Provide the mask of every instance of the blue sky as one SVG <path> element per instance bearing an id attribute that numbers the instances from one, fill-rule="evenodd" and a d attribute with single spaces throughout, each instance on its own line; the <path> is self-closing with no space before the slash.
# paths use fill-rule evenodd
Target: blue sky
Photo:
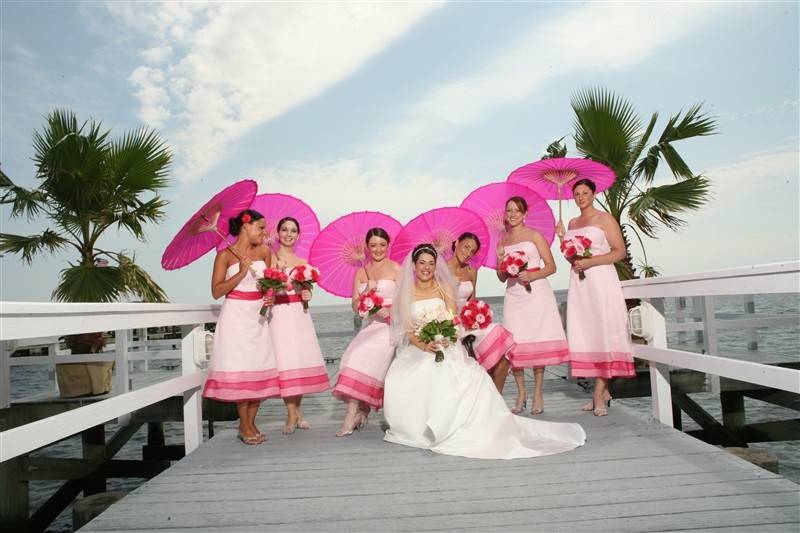
<path id="1" fill-rule="evenodd" d="M 31 135 L 53 107 L 70 107 L 82 118 L 95 117 L 117 133 L 145 124 L 158 129 L 175 152 L 166 222 L 149 228 L 147 244 L 110 232 L 103 246 L 130 250 L 176 302 L 208 302 L 212 254 L 179 271 L 163 272 L 159 263 L 163 249 L 188 216 L 217 190 L 245 176 L 258 179 L 263 192 L 286 192 L 303 198 L 316 210 L 323 225 L 349 210 L 380 209 L 405 222 L 429 208 L 457 204 L 479 184 L 504 180 L 512 169 L 539 158 L 549 141 L 572 133 L 570 95 L 584 86 L 604 86 L 628 98 L 644 118 L 658 110 L 662 119 L 699 101 L 719 119 L 719 134 L 677 145 L 691 166 L 714 181 L 714 202 L 704 211 L 687 215 L 688 226 L 679 233 L 664 231 L 648 247 L 649 258 L 666 276 L 799 258 L 798 6 L 796 2 L 645 4 L 626 3 L 206 4 L 101 2 L 55 3 L 3 2 L 0 149 L 1 168 L 20 185 L 34 186 Z M 0 259 L 2 300 L 46 301 L 69 254 L 41 257 L 28 267 L 12 255 Z M 3 233 L 34 233 L 44 226 L 9 219 L 6 209 L 0 213 Z M 502 288 L 487 270 L 479 278 L 479 293 L 499 294 Z M 562 262 L 552 281 L 554 288 L 566 288 L 567 268 Z M 578 214 L 570 203 L 565 216 Z M 659 183 L 672 179 L 663 171 Z"/>

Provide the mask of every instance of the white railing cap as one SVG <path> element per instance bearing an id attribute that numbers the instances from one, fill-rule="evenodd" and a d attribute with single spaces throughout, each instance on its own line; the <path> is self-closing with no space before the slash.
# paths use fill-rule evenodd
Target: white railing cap
<path id="1" fill-rule="evenodd" d="M 47 303 L 25 302 L 0 302 L 0 341 L 47 336 L 54 336 L 124 329 L 195 324 L 210 322 L 216 322 L 220 306 L 207 304 L 102 303 Z"/>
<path id="2" fill-rule="evenodd" d="M 776 263 L 749 266 L 709 272 L 652 278 L 646 278 L 624 281 L 622 284 L 625 296 L 629 298 L 640 298 L 674 296 L 701 296 L 780 293 L 800 293 L 800 261 L 785 261 Z"/>

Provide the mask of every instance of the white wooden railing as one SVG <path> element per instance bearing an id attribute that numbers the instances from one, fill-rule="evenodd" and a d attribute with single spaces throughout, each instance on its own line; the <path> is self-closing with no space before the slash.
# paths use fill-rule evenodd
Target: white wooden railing
<path id="1" fill-rule="evenodd" d="M 717 330 L 723 328 L 747 329 L 766 326 L 798 325 L 798 317 L 757 317 L 742 319 L 717 320 L 715 313 L 714 296 L 792 293 L 800 293 L 800 261 L 785 262 L 690 275 L 633 280 L 622 283 L 625 297 L 652 301 L 668 297 L 702 297 L 703 323 L 690 323 L 671 330 L 703 330 L 706 353 L 702 354 L 667 348 L 665 343 L 661 345 L 634 345 L 634 356 L 649 362 L 651 383 L 653 416 L 663 423 L 671 426 L 673 422 L 669 371 L 670 367 L 694 370 L 714 376 L 732 379 L 794 393 L 800 394 L 800 370 L 726 357 L 718 348 Z M 670 328 L 665 326 L 660 336 L 665 339 Z"/>
<path id="2" fill-rule="evenodd" d="M 7 406 L 10 394 L 11 341 L 40 337 L 56 337 L 64 335 L 102 331 L 115 331 L 115 344 L 113 353 L 66 356 L 58 355 L 15 359 L 14 364 L 47 364 L 104 360 L 115 360 L 114 395 L 106 399 L 63 413 L 0 432 L 0 463 L 111 420 L 122 419 L 134 411 L 176 395 L 182 395 L 185 449 L 188 454 L 202 443 L 202 412 L 201 389 L 206 374 L 194 362 L 205 358 L 204 324 L 216 322 L 219 306 L 167 304 L 69 304 L 1 302 L 0 307 L 0 339 L 4 348 L 0 351 L 0 402 Z M 134 359 L 176 356 L 181 358 L 182 376 L 128 392 L 128 362 Z M 138 352 L 130 351 L 129 330 L 160 326 L 181 326 L 180 353 Z"/>
<path id="3" fill-rule="evenodd" d="M 73 356 L 54 355 L 19 358 L 13 364 L 48 364 L 102 360 L 116 361 L 115 394 L 110 398 L 60 414 L 0 432 L 0 463 L 110 420 L 121 419 L 134 411 L 175 395 L 183 395 L 184 432 L 186 453 L 192 452 L 202 441 L 202 405 L 200 393 L 205 374 L 194 362 L 205 358 L 205 341 L 203 324 L 217 321 L 218 305 L 142 304 L 63 304 L 0 302 L 0 341 L 5 348 L 0 351 L 0 404 L 7 405 L 9 396 L 10 340 L 115 330 L 116 340 L 113 353 Z M 698 274 L 628 281 L 623 283 L 624 296 L 651 301 L 672 297 L 701 298 L 704 303 L 702 321 L 666 326 L 662 337 L 669 331 L 704 331 L 706 354 L 670 349 L 664 345 L 635 346 L 635 357 L 649 361 L 651 375 L 653 416 L 664 424 L 672 425 L 671 391 L 669 379 L 669 367 L 689 369 L 800 394 L 800 371 L 726 357 L 717 348 L 717 330 L 725 327 L 748 328 L 791 324 L 792 317 L 754 317 L 745 319 L 717 320 L 715 316 L 714 297 L 721 295 L 743 295 L 789 293 L 800 294 L 800 262 L 795 261 Z M 182 364 L 182 376 L 134 391 L 127 391 L 128 361 L 180 356 Z M 182 337 L 179 351 L 132 351 L 128 333 L 132 329 L 182 325 Z M 352 330 L 329 332 L 323 336 L 344 336 L 352 334 Z M 556 291 L 559 301 L 566 301 L 566 291 Z M 493 304 L 499 303 L 501 298 L 485 298 Z"/>

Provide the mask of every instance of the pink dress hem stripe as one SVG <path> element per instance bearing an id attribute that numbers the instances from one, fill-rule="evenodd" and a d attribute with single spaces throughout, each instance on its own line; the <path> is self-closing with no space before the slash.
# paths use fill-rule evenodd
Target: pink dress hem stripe
<path id="1" fill-rule="evenodd" d="M 500 325 L 496 325 L 490 333 L 475 348 L 475 354 L 480 365 L 488 371 L 495 367 L 505 355 L 515 348 L 516 344 L 510 332 Z"/>

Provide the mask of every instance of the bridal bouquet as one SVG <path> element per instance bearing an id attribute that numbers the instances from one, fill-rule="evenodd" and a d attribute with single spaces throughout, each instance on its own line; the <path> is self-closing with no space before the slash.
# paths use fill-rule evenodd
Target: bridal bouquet
<path id="1" fill-rule="evenodd" d="M 415 323 L 417 326 L 415 330 L 415 334 L 421 341 L 426 343 L 435 342 L 439 347 L 443 347 L 451 342 L 455 342 L 457 338 L 456 326 L 460 320 L 450 312 L 443 308 L 427 310 L 417 317 Z M 444 358 L 444 352 L 438 349 L 435 353 L 435 362 L 441 362 Z"/>
<path id="2" fill-rule="evenodd" d="M 357 311 L 361 318 L 365 318 L 370 317 L 377 313 L 383 306 L 384 300 L 378 293 L 376 289 L 372 289 L 359 295 Z"/>
<path id="3" fill-rule="evenodd" d="M 504 273 L 509 277 L 517 278 L 519 274 L 527 269 L 529 260 L 528 255 L 523 251 L 517 250 L 505 254 L 499 268 Z M 531 291 L 530 283 L 523 283 L 526 291 L 530 293 Z"/>
<path id="4" fill-rule="evenodd" d="M 319 282 L 320 273 L 318 269 L 310 265 L 298 265 L 291 270 L 289 276 L 289 280 L 293 285 L 298 294 L 301 290 L 312 290 L 313 284 Z M 302 302 L 304 310 L 308 310 L 308 302 L 304 300 Z"/>
<path id="5" fill-rule="evenodd" d="M 265 298 L 264 303 L 259 311 L 262 316 L 266 315 L 267 311 L 272 304 L 266 304 L 267 299 L 272 297 L 276 291 L 286 290 L 289 279 L 286 273 L 280 269 L 274 268 L 269 268 L 264 270 L 263 277 L 259 278 L 257 282 L 259 287 L 265 294 Z"/>
<path id="6" fill-rule="evenodd" d="M 489 305 L 482 301 L 478 300 L 470 300 L 463 307 L 460 314 L 460 322 L 465 329 L 469 330 L 484 329 L 488 327 L 492 322 L 493 313 Z"/>
<path id="7" fill-rule="evenodd" d="M 562 241 L 560 248 L 562 253 L 569 263 L 573 265 L 577 260 L 592 257 L 590 250 L 592 242 L 591 240 L 581 235 L 576 235 L 575 237 Z M 582 271 L 578 273 L 579 277 L 579 280 L 585 280 L 585 272 Z"/>

